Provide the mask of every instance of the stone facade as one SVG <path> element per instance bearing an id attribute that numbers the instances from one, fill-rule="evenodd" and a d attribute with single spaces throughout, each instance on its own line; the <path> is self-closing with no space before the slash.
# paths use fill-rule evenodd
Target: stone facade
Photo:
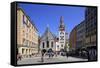
<path id="1" fill-rule="evenodd" d="M 28 57 L 30 55 L 38 52 L 38 30 L 37 29 L 30 19 L 21 8 L 17 8 L 17 53 L 21 55 L 23 56 L 21 57 Z"/>
<path id="2" fill-rule="evenodd" d="M 76 46 L 77 50 L 79 48 L 85 47 L 85 34 L 86 30 L 85 25 L 86 24 L 85 20 L 83 21 L 79 24 L 78 23 L 76 30 L 77 28 L 77 36 L 76 40 L 77 38 L 76 42 Z"/>

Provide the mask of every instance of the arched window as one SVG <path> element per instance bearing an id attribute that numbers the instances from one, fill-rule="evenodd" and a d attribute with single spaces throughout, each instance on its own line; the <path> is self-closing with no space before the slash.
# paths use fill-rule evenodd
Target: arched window
<path id="1" fill-rule="evenodd" d="M 59 45 L 57 45 L 57 48 L 59 48 Z"/>
<path id="2" fill-rule="evenodd" d="M 53 40 L 51 43 L 51 47 L 53 47 Z"/>
<path id="3" fill-rule="evenodd" d="M 26 55 L 28 53 L 28 49 L 26 49 Z"/>
<path id="4" fill-rule="evenodd" d="M 22 49 L 22 55 L 24 53 L 24 49 Z"/>
<path id="5" fill-rule="evenodd" d="M 43 41 L 43 49 L 45 45 Z"/>
<path id="6" fill-rule="evenodd" d="M 49 48 L 49 41 L 47 41 L 47 48 Z"/>

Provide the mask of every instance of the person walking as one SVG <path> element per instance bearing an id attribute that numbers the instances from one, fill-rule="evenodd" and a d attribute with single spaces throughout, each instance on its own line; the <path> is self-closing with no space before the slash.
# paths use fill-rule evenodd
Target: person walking
<path id="1" fill-rule="evenodd" d="M 44 62 L 44 53 L 45 52 L 41 51 L 42 56 L 41 57 L 41 62 Z"/>
<path id="2" fill-rule="evenodd" d="M 66 52 L 66 56 L 68 59 L 68 52 Z"/>

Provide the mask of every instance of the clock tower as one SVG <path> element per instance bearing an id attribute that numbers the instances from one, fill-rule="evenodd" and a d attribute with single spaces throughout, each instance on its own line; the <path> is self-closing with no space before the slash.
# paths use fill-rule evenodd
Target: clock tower
<path id="1" fill-rule="evenodd" d="M 63 49 L 64 49 L 65 45 L 66 38 L 65 37 L 65 27 L 63 17 L 61 15 L 60 19 L 59 32 L 59 44 L 60 50 Z"/>

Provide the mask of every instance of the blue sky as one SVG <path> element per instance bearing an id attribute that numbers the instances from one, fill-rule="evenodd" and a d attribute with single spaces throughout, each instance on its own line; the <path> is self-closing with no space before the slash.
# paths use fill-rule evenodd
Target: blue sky
<path id="1" fill-rule="evenodd" d="M 60 22 L 60 18 L 62 15 L 64 19 L 64 23 L 66 28 L 65 27 L 66 31 L 66 33 L 67 31 L 69 35 L 71 31 L 77 24 L 78 24 L 82 22 L 85 18 L 85 7 L 68 6 L 62 6 L 48 5 L 30 4 L 19 3 L 19 5 L 30 18 L 36 26 L 39 32 L 39 35 L 42 35 L 45 31 L 48 24 L 49 26 L 49 28 L 52 33 L 56 35 L 58 35 L 58 29 Z"/>

